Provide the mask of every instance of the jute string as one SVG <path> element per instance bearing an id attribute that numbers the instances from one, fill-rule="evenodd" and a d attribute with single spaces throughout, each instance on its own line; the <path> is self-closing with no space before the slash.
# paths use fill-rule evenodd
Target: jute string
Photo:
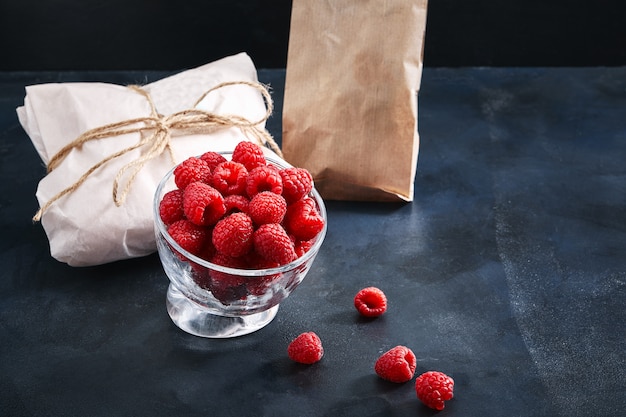
<path id="1" fill-rule="evenodd" d="M 189 134 L 208 133 L 217 128 L 238 127 L 246 137 L 256 140 L 260 145 L 266 144 L 282 158 L 282 152 L 268 131 L 257 126 L 267 120 L 273 112 L 273 105 L 271 97 L 266 87 L 259 83 L 244 81 L 223 82 L 205 92 L 195 103 L 194 107 L 211 92 L 224 87 L 234 85 L 247 85 L 259 91 L 266 102 L 266 113 L 259 121 L 250 121 L 238 115 L 220 115 L 194 108 L 184 110 L 165 116 L 159 114 L 150 95 L 136 84 L 127 87 L 145 97 L 150 106 L 150 116 L 130 119 L 101 126 L 87 131 L 56 153 L 49 161 L 47 167 L 48 173 L 52 172 L 75 149 L 90 141 L 134 133 L 139 133 L 140 138 L 138 142 L 106 157 L 87 170 L 77 181 L 54 196 L 41 207 L 33 217 L 33 221 L 38 222 L 46 210 L 56 201 L 80 187 L 95 171 L 112 160 L 140 148 L 147 147 L 146 151 L 136 159 L 123 166 L 118 172 L 113 182 L 112 198 L 116 206 L 121 206 L 129 193 L 134 179 L 147 162 L 161 155 L 167 150 L 173 165 L 176 163 L 171 145 L 171 137 Z M 123 175 L 127 175 L 126 181 L 120 186 Z M 144 135 L 144 131 L 152 133 Z"/>

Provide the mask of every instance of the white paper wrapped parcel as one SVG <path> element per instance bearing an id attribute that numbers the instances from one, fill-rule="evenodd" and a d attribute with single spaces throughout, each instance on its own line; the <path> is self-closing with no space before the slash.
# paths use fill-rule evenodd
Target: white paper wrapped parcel
<path id="1" fill-rule="evenodd" d="M 113 180 L 122 167 L 141 156 L 143 149 L 137 149 L 110 161 L 92 174 L 79 188 L 58 200 L 44 212 L 41 222 L 49 240 L 51 256 L 72 266 L 91 266 L 150 254 L 156 250 L 152 209 L 154 195 L 158 182 L 173 165 L 168 151 L 145 164 L 133 181 L 125 202 L 119 208 L 112 200 Z M 86 131 L 108 124 L 150 115 L 150 106 L 146 98 L 125 86 L 103 83 L 52 83 L 27 86 L 24 105 L 17 109 L 19 120 L 46 166 L 54 154 Z M 204 93 L 220 83 L 232 81 L 257 82 L 257 72 L 248 54 L 241 53 L 160 80 L 142 87 L 150 94 L 159 113 L 165 115 L 191 108 Z M 39 183 L 36 195 L 41 207 L 58 193 L 74 183 L 91 167 L 108 156 L 137 142 L 140 132 L 91 141 L 72 151 L 57 168 L 46 175 Z M 220 115 L 238 115 L 250 121 L 262 120 L 267 108 L 260 92 L 246 85 L 234 85 L 215 90 L 205 97 L 196 107 Z M 172 137 L 171 144 L 177 162 L 208 151 L 231 151 L 239 141 L 246 139 L 237 127 L 227 127 L 205 134 Z"/>

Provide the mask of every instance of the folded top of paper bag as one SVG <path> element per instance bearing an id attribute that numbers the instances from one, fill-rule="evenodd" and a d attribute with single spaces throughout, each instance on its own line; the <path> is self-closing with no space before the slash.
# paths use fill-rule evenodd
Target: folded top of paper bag
<path id="1" fill-rule="evenodd" d="M 271 110 L 267 92 L 254 87 L 257 83 L 256 69 L 249 56 L 241 53 L 163 79 L 144 86 L 140 89 L 105 83 L 59 83 L 28 86 L 23 106 L 17 109 L 18 118 L 44 163 L 49 166 L 48 174 L 40 181 L 36 195 L 43 210 L 41 221 L 49 240 L 51 253 L 54 258 L 73 266 L 96 265 L 149 254 L 156 250 L 152 210 L 153 198 L 158 182 L 175 163 L 207 151 L 231 151 L 239 141 L 268 138 L 264 123 Z M 125 192 L 122 204 L 115 204 L 113 197 L 116 178 L 120 180 Z M 181 126 L 191 127 L 175 135 L 169 133 Z M 156 132 L 163 133 L 159 146 L 154 145 Z M 89 140 L 76 144 L 77 138 L 85 138 L 86 132 Z M 201 110 L 197 114 L 186 109 Z M 268 149 L 268 154 L 276 155 Z"/>

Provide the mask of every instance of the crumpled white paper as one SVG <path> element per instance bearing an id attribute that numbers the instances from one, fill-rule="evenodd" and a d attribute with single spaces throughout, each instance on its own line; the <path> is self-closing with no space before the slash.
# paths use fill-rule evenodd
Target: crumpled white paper
<path id="1" fill-rule="evenodd" d="M 93 173 L 79 188 L 56 201 L 43 214 L 41 222 L 49 240 L 51 256 L 72 266 L 88 266 L 148 255 L 156 250 L 152 207 L 155 190 L 160 180 L 173 165 L 169 153 L 165 152 L 147 163 L 136 176 L 124 203 L 116 207 L 112 197 L 113 180 L 122 167 L 141 156 L 145 150 L 137 149 L 110 161 Z M 50 83 L 26 87 L 25 104 L 17 109 L 19 120 L 45 164 L 54 154 L 86 131 L 111 123 L 150 115 L 150 106 L 146 98 L 125 86 L 103 83 Z M 241 53 L 163 79 L 141 87 L 150 94 L 158 112 L 165 115 L 191 108 L 206 91 L 223 82 L 257 82 L 256 70 L 249 56 Z M 56 169 L 48 173 L 39 183 L 36 195 L 41 207 L 58 193 L 74 183 L 91 167 L 108 156 L 137 142 L 141 133 L 132 133 L 88 142 L 71 152 Z M 244 85 L 233 85 L 213 91 L 198 103 L 197 108 L 221 115 L 238 115 L 250 121 L 262 120 L 267 110 L 263 97 L 259 91 Z M 190 156 L 199 155 L 207 151 L 231 151 L 240 140 L 249 140 L 235 127 L 217 129 L 209 133 L 172 137 L 171 143 L 177 163 Z M 268 148 L 268 154 L 277 157 Z M 265 128 L 263 122 L 258 127 Z"/>

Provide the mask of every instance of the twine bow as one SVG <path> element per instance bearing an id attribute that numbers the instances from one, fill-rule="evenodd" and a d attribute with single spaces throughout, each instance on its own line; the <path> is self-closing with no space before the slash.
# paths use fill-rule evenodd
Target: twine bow
<path id="1" fill-rule="evenodd" d="M 137 175 L 147 162 L 159 156 L 167 150 L 174 165 L 175 163 L 171 142 L 173 134 L 182 134 L 205 133 L 215 128 L 238 127 L 246 137 L 255 139 L 260 145 L 267 144 L 273 151 L 282 156 L 280 149 L 267 130 L 257 127 L 260 123 L 264 122 L 271 116 L 273 109 L 272 99 L 266 87 L 259 83 L 244 81 L 232 81 L 219 84 L 205 92 L 195 103 L 194 107 L 211 92 L 224 87 L 234 85 L 246 85 L 256 89 L 262 94 L 266 104 L 266 113 L 259 121 L 250 121 L 238 115 L 219 115 L 195 108 L 184 110 L 165 116 L 159 114 L 149 94 L 139 86 L 131 85 L 129 88 L 145 97 L 151 107 L 151 115 L 144 117 L 130 119 L 98 127 L 85 132 L 54 155 L 48 162 L 47 173 L 51 172 L 75 149 L 90 141 L 133 133 L 140 133 L 140 140 L 133 145 L 112 154 L 98 162 L 85 172 L 76 182 L 54 196 L 39 209 L 33 218 L 35 222 L 40 221 L 43 214 L 52 204 L 64 196 L 73 192 L 85 182 L 91 174 L 110 161 L 136 149 L 150 146 L 144 154 L 120 168 L 114 180 L 112 193 L 113 201 L 118 207 L 123 204 Z M 120 192 L 120 183 L 127 170 L 129 174 Z M 143 135 L 147 131 L 152 131 L 152 135 Z"/>

